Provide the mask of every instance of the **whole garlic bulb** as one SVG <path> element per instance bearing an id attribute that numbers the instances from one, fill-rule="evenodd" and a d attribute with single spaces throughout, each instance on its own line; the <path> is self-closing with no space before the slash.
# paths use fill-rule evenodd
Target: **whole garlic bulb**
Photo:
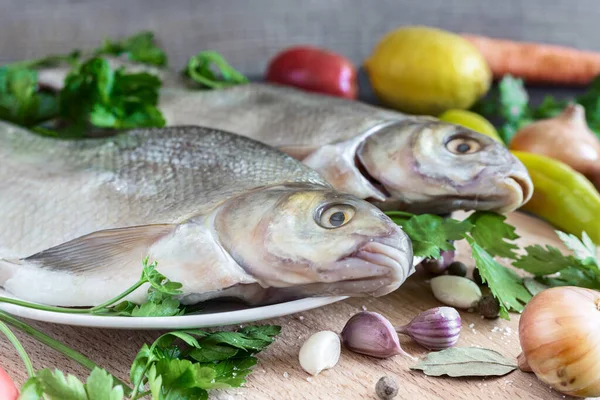
<path id="1" fill-rule="evenodd" d="M 519 338 L 523 354 L 520 358 L 520 368 L 527 370 L 527 364 L 540 380 L 564 394 L 581 397 L 593 397 L 600 396 L 600 293 L 593 290 L 576 287 L 556 287 L 539 292 L 526 306 L 519 323 Z"/>

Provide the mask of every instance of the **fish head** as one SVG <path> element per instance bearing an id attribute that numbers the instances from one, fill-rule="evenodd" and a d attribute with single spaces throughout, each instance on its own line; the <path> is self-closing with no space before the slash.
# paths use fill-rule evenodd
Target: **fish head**
<path id="1" fill-rule="evenodd" d="M 403 208 L 415 212 L 449 212 L 457 210 L 487 210 L 503 213 L 515 210 L 530 199 L 533 191 L 533 184 L 525 166 L 503 145 L 487 136 L 457 125 L 444 122 L 434 118 L 416 117 L 385 125 L 382 129 L 367 137 L 357 150 L 357 162 L 364 173 L 387 197 L 383 203 L 383 209 Z"/>
<path id="2" fill-rule="evenodd" d="M 323 188 L 282 186 L 252 192 L 236 198 L 223 206 L 215 218 L 215 226 L 221 245 L 247 273 L 253 276 L 262 287 L 292 289 L 296 296 L 326 295 L 373 296 L 385 295 L 398 288 L 414 270 L 411 241 L 403 231 L 375 206 L 354 196 Z"/>

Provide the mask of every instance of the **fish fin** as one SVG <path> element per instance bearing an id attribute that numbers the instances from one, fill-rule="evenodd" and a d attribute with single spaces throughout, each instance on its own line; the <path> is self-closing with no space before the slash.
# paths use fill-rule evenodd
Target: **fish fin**
<path id="1" fill-rule="evenodd" d="M 116 265 L 123 266 L 135 256 L 140 264 L 147 254 L 149 247 L 160 238 L 174 231 L 177 225 L 171 224 L 157 224 L 105 230 L 95 232 L 42 251 L 24 259 L 41 267 L 57 270 L 66 270 L 72 272 L 87 272 L 102 268 L 108 268 Z"/>
<path id="2" fill-rule="evenodd" d="M 12 276 L 16 268 L 18 268 L 22 263 L 22 261 L 18 259 L 10 259 L 0 258 L 0 286 L 3 286 L 6 281 Z"/>

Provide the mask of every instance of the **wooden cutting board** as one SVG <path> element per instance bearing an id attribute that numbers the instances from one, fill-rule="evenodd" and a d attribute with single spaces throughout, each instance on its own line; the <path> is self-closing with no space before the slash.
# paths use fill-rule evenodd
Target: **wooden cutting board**
<path id="1" fill-rule="evenodd" d="M 428 377 L 417 371 L 408 370 L 416 361 L 400 355 L 384 360 L 375 359 L 343 350 L 340 360 L 335 368 L 323 372 L 316 377 L 311 377 L 300 368 L 298 361 L 299 347 L 310 335 L 321 330 L 340 332 L 349 317 L 362 310 L 376 311 L 386 316 L 395 325 L 406 324 L 421 311 L 441 305 L 432 295 L 427 282 L 428 276 L 420 270 L 393 294 L 380 298 L 350 299 L 318 309 L 264 322 L 282 325 L 282 333 L 275 343 L 259 356 L 260 360 L 249 380 L 247 387 L 226 391 L 216 391 L 211 394 L 211 399 L 344 399 L 377 399 L 374 388 L 378 379 L 385 375 L 394 376 L 401 389 L 396 399 L 561 399 L 566 397 L 544 385 L 533 375 L 517 370 L 503 377 L 458 379 Z M 130 364 L 142 344 L 152 342 L 162 332 L 152 331 L 104 330 L 54 325 L 29 321 L 34 326 L 83 353 L 121 379 L 127 381 Z M 479 346 L 496 350 L 508 357 L 516 358 L 520 351 L 518 336 L 518 314 L 511 314 L 511 320 L 483 320 L 476 314 L 461 312 L 463 327 L 458 346 Z M 565 250 L 549 225 L 520 213 L 514 213 L 509 216 L 509 222 L 517 227 L 521 245 L 536 244 L 551 244 Z M 35 368 L 56 367 L 81 377 L 87 376 L 88 372 L 78 365 L 22 334 L 18 334 L 34 363 Z M 0 363 L 20 385 L 26 378 L 24 367 L 11 345 L 3 336 L 0 340 Z M 403 336 L 402 347 L 414 357 L 423 357 L 428 352 Z M 470 266 L 474 265 L 464 241 L 458 244 L 458 258 Z"/>

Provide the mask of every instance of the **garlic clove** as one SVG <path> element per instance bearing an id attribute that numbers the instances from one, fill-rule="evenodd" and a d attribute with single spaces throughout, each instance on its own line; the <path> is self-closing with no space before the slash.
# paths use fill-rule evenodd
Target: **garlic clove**
<path id="1" fill-rule="evenodd" d="M 461 329 L 461 317 L 457 310 L 451 307 L 438 307 L 430 309 L 419 314 L 410 322 L 407 325 L 397 328 L 398 332 L 408 335 L 414 340 L 422 346 L 430 350 L 442 350 L 454 346 L 458 341 Z"/>
<path id="2" fill-rule="evenodd" d="M 442 275 L 431 279 L 430 285 L 436 299 L 447 305 L 462 309 L 468 309 L 476 306 L 481 298 L 482 294 L 481 290 L 475 282 L 463 277 L 448 275 Z"/>
<path id="3" fill-rule="evenodd" d="M 314 376 L 318 375 L 322 370 L 333 368 L 339 360 L 341 349 L 341 345 L 340 340 L 337 334 L 331 331 L 321 331 L 314 334 L 305 341 L 302 346 L 299 353 L 299 361 L 303 370 Z"/>
<path id="4" fill-rule="evenodd" d="M 379 313 L 365 311 L 357 313 L 348 320 L 341 333 L 343 345 L 348 349 L 354 352 L 380 358 L 387 358 L 399 354 L 403 354 L 413 358 L 405 352 L 400 346 L 398 335 L 391 323 Z"/>

